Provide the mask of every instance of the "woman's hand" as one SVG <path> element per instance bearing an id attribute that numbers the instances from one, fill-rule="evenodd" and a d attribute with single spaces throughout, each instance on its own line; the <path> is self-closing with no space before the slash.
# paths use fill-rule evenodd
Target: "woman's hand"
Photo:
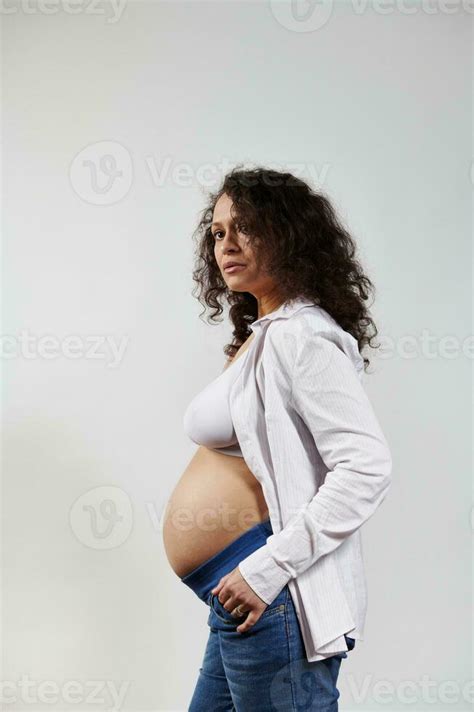
<path id="1" fill-rule="evenodd" d="M 241 615 L 248 613 L 244 622 L 236 628 L 237 632 L 242 633 L 250 629 L 259 619 L 267 607 L 266 603 L 262 601 L 259 597 L 247 583 L 241 574 L 237 566 L 235 569 L 221 578 L 219 582 L 210 592 L 216 594 L 219 601 L 230 614 L 237 617 L 238 613 L 234 615 L 234 609 L 238 606 L 240 606 Z"/>

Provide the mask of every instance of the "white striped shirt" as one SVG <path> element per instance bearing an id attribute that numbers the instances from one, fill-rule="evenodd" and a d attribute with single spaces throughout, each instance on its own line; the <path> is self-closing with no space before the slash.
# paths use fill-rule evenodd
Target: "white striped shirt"
<path id="1" fill-rule="evenodd" d="M 239 565 L 240 572 L 249 585 L 265 603 L 270 604 L 287 583 L 300 624 L 308 661 L 319 660 L 347 649 L 344 633 L 362 641 L 367 605 L 367 593 L 359 527 L 377 510 L 391 483 L 392 460 L 387 442 L 361 383 L 363 363 L 356 340 L 323 309 L 305 298 L 297 298 L 254 322 L 251 327 L 255 335 L 239 374 L 230 391 L 229 401 L 235 429 L 245 461 L 261 484 L 273 530 L 265 545 L 247 556 Z"/>

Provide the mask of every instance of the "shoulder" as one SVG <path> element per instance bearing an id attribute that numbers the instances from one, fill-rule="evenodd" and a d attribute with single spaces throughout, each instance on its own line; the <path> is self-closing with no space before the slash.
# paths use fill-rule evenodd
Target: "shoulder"
<path id="1" fill-rule="evenodd" d="M 270 323 L 265 339 L 270 345 L 288 350 L 293 350 L 311 341 L 314 337 L 319 336 L 333 340 L 341 339 L 344 332 L 330 314 L 320 307 L 316 306 L 305 306 L 287 318 L 277 319 Z"/>
<path id="2" fill-rule="evenodd" d="M 319 306 L 306 306 L 296 312 L 288 318 L 273 321 L 269 327 L 265 340 L 271 350 L 282 354 L 286 362 L 294 365 L 303 356 L 311 355 L 317 358 L 318 353 L 322 356 L 332 353 L 334 348 L 346 355 L 353 364 L 357 371 L 363 370 L 363 360 L 359 350 L 357 341 L 352 335 L 341 327 L 329 313 Z"/>

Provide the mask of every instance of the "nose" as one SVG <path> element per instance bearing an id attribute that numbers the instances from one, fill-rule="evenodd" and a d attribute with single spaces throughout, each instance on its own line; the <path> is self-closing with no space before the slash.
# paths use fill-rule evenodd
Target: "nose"
<path id="1" fill-rule="evenodd" d="M 240 249 L 238 243 L 236 236 L 228 231 L 225 235 L 223 240 L 221 240 L 221 250 L 223 255 L 224 255 L 230 252 L 232 253 Z"/>

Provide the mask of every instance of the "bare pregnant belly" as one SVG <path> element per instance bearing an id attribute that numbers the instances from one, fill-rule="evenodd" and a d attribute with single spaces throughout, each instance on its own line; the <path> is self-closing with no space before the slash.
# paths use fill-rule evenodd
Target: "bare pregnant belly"
<path id="1" fill-rule="evenodd" d="M 256 524 L 268 518 L 268 509 L 259 483 L 242 458 L 223 454 L 204 447 L 199 447 L 177 484 L 168 503 L 163 524 L 163 539 L 166 555 L 173 570 L 181 578 L 218 552 Z"/>

